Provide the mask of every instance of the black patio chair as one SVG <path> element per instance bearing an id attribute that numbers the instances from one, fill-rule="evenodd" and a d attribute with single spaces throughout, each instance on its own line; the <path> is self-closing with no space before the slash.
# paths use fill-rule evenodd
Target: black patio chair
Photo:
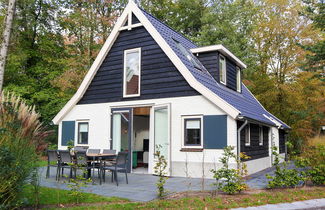
<path id="1" fill-rule="evenodd" d="M 76 173 L 78 169 L 81 170 L 83 170 L 83 174 L 85 177 L 87 171 L 93 169 L 90 163 L 92 162 L 88 160 L 87 153 L 84 151 L 80 151 L 75 153 L 75 165 L 74 169 L 75 175 L 76 177 Z"/>
<path id="2" fill-rule="evenodd" d="M 58 151 L 59 157 L 59 173 L 58 180 L 59 180 L 62 175 L 63 175 L 64 171 L 65 168 L 70 169 L 70 178 L 72 177 L 72 173 L 73 161 L 73 157 L 70 152 L 71 151 L 65 150 L 60 150 Z M 60 170 L 61 172 L 61 176 L 60 175 Z"/>
<path id="3" fill-rule="evenodd" d="M 100 149 L 88 149 L 87 152 L 87 154 L 99 154 L 100 153 Z"/>
<path id="4" fill-rule="evenodd" d="M 56 167 L 57 169 L 56 176 L 56 180 L 58 180 L 59 172 L 60 174 L 59 167 L 59 157 L 57 151 L 58 150 L 47 150 L 48 163 L 47 167 L 46 178 L 49 178 L 50 174 L 50 167 Z"/>
<path id="5" fill-rule="evenodd" d="M 86 152 L 89 147 L 87 146 L 75 146 L 73 149 L 74 152 Z"/>
<path id="6" fill-rule="evenodd" d="M 104 178 L 103 176 L 104 183 L 105 181 L 105 171 L 108 170 L 112 172 L 112 183 L 114 178 L 118 187 L 118 181 L 117 172 L 120 172 L 125 173 L 126 181 L 127 185 L 128 183 L 127 170 L 128 152 L 119 152 L 116 158 L 114 165 L 110 166 L 106 166 L 102 167 Z"/>

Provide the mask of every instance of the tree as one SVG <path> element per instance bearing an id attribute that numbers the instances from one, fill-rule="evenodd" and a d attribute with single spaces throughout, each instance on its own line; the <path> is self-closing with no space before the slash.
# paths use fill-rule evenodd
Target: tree
<path id="1" fill-rule="evenodd" d="M 314 27 L 320 30 L 320 32 L 321 40 L 317 42 L 314 44 L 306 45 L 302 46 L 302 48 L 310 52 L 310 53 L 305 56 L 307 60 L 304 66 L 303 67 L 304 70 L 320 72 L 321 74 L 320 73 L 321 79 L 325 77 L 324 66 L 325 68 L 325 4 L 324 0 L 303 0 L 306 5 L 304 9 L 303 14 L 304 15 L 312 20 L 313 22 Z"/>
<path id="2" fill-rule="evenodd" d="M 0 93 L 1 93 L 3 82 L 5 67 L 7 55 L 9 45 L 10 37 L 12 26 L 15 10 L 15 8 L 16 0 L 9 0 L 8 5 L 7 13 L 6 17 L 5 28 L 3 32 L 2 41 L 3 41 L 0 52 Z"/>
<path id="3" fill-rule="evenodd" d="M 255 17 L 258 9 L 254 2 L 249 0 L 222 0 L 220 1 L 213 1 L 205 13 L 202 18 L 203 25 L 198 41 L 201 45 L 207 45 L 222 44 L 247 64 L 248 68 L 244 72 L 247 79 L 250 79 L 249 74 L 256 69 L 256 59 L 253 42 L 252 43 L 251 35 L 255 21 Z"/>

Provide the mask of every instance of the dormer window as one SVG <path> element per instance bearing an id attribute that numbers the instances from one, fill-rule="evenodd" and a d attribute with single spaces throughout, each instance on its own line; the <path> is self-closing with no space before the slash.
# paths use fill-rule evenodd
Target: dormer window
<path id="1" fill-rule="evenodd" d="M 226 61 L 224 56 L 220 55 L 219 58 L 219 75 L 220 83 L 224 84 L 225 86 L 226 84 Z"/>
<path id="2" fill-rule="evenodd" d="M 141 48 L 137 48 L 135 49 L 125 50 L 124 53 L 124 68 L 123 89 L 123 96 L 126 97 L 131 97 L 140 96 L 140 92 L 141 64 Z"/>
<path id="3" fill-rule="evenodd" d="M 239 67 L 236 67 L 236 87 L 238 88 L 236 88 L 238 92 L 241 92 L 241 71 Z"/>

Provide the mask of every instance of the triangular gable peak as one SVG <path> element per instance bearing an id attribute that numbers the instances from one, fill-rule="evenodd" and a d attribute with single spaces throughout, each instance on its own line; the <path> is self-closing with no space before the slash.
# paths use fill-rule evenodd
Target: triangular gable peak
<path id="1" fill-rule="evenodd" d="M 143 12 L 133 1 L 130 1 L 126 7 L 122 14 L 118 19 L 110 35 L 103 46 L 91 67 L 81 84 L 77 91 L 74 95 L 55 117 L 53 120 L 54 124 L 58 124 L 63 118 L 78 102 L 84 94 L 95 75 L 100 66 L 107 55 L 119 34 L 120 30 L 130 30 L 135 27 L 144 26 L 153 38 L 158 44 L 167 56 L 177 68 L 182 75 L 192 88 L 193 88 L 223 110 L 234 119 L 240 114 L 240 112 L 221 98 L 212 92 L 206 87 L 199 82 L 197 80 L 189 71 L 186 65 L 182 62 L 180 58 L 166 41 L 157 30 L 151 23 Z M 139 21 L 139 23 L 132 24 L 132 18 L 133 14 Z M 194 43 L 192 48 L 196 48 L 195 47 Z"/>

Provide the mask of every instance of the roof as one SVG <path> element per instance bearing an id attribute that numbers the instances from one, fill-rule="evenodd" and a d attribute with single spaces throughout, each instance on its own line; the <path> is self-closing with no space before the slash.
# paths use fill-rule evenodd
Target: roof
<path id="1" fill-rule="evenodd" d="M 219 44 L 220 45 L 214 45 L 202 47 L 200 47 L 192 49 L 191 50 L 192 53 L 201 53 L 214 51 L 218 51 L 232 60 L 235 61 L 236 65 L 242 68 L 247 68 L 246 64 L 245 64 L 237 57 L 232 53 L 225 47 L 223 45 Z"/>
<path id="2" fill-rule="evenodd" d="M 201 71 L 195 68 L 190 60 L 188 60 L 178 47 L 175 40 L 182 44 L 188 51 L 199 47 L 179 33 L 175 31 L 144 10 L 140 8 L 132 1 L 130 1 L 121 15 L 118 19 L 112 31 L 81 84 L 77 91 L 69 101 L 60 111 L 53 120 L 54 124 L 60 123 L 64 117 L 78 102 L 81 99 L 111 48 L 118 35 L 120 30 L 126 28 L 130 30 L 134 27 L 144 26 L 147 30 L 176 67 L 188 83 L 192 87 L 206 98 L 216 105 L 231 117 L 235 119 L 241 116 L 277 127 L 290 128 L 286 124 L 281 121 L 268 112 L 264 108 L 250 92 L 243 83 L 242 86 L 242 94 L 229 89 L 220 84 L 212 77 L 208 71 Z M 124 26 L 127 20 L 131 18 L 133 13 L 139 19 L 140 23 L 129 25 L 133 21 L 128 21 L 128 25 Z"/>
<path id="3" fill-rule="evenodd" d="M 279 126 L 279 124 L 284 128 L 289 128 L 289 126 L 284 123 L 266 110 L 258 101 L 243 83 L 242 86 L 242 94 L 225 87 L 217 82 L 210 74 L 204 71 L 200 71 L 196 69 L 190 61 L 181 53 L 173 39 L 175 39 L 181 43 L 184 47 L 193 52 L 202 51 L 204 48 L 199 48 L 192 42 L 147 12 L 141 8 L 141 10 L 147 18 L 177 55 L 186 66 L 187 68 L 197 81 L 235 108 L 240 111 L 241 116 L 275 126 Z M 209 49 L 216 49 L 216 47 L 212 47 Z"/>

